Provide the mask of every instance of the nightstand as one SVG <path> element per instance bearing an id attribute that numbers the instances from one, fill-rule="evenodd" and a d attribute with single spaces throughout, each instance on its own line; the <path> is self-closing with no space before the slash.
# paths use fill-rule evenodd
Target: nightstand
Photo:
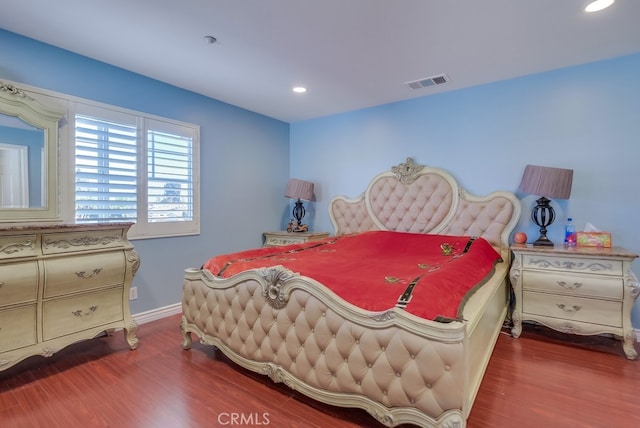
<path id="1" fill-rule="evenodd" d="M 330 234 L 327 232 L 297 232 L 278 231 L 274 232 L 263 232 L 264 240 L 263 247 L 278 246 L 299 243 L 303 243 L 311 241 L 315 241 L 327 238 Z"/>
<path id="2" fill-rule="evenodd" d="M 631 270 L 632 261 L 639 256 L 620 247 L 606 248 L 575 246 L 535 247 L 531 245 L 514 245 L 510 247 L 514 254 L 510 277 L 515 297 L 515 304 L 512 316 L 512 337 L 519 337 L 522 330 L 522 321 L 529 320 L 537 322 L 555 330 L 570 334 L 589 335 L 609 333 L 622 340 L 624 351 L 628 359 L 634 359 L 638 356 L 634 348 L 636 337 L 631 324 L 631 309 L 640 292 L 638 280 Z"/>

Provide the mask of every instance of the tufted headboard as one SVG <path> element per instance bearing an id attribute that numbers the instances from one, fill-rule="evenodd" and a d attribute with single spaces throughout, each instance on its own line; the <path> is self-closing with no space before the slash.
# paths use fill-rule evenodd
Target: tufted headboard
<path id="1" fill-rule="evenodd" d="M 354 199 L 339 196 L 332 199 L 329 206 L 331 220 L 335 229 L 336 236 L 372 230 L 387 230 L 416 233 L 427 233 L 453 235 L 481 236 L 500 249 L 503 256 L 508 258 L 509 237 L 518 222 L 521 212 L 521 202 L 512 192 L 497 191 L 483 197 L 471 195 L 461 188 L 449 173 L 441 169 L 428 167 L 415 164 L 410 157 L 406 161 L 392 168 L 390 172 L 384 172 L 373 178 L 363 194 Z"/>

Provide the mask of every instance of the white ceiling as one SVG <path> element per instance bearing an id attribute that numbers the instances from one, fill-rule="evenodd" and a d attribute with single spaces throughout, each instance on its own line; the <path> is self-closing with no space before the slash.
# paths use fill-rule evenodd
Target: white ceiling
<path id="1" fill-rule="evenodd" d="M 288 122 L 293 122 L 589 62 L 640 52 L 640 0 L 617 0 L 612 7 L 596 14 L 587 14 L 582 10 L 589 0 L 227 0 L 19 0 L 3 4 L 0 22 L 1 28 L 247 109 Z M 444 73 L 450 81 L 442 86 L 411 90 L 403 83 Z M 307 94 L 295 94 L 290 90 L 295 84 L 309 87 Z M 207 34 L 216 37 L 217 43 L 209 44 L 203 39 Z"/>

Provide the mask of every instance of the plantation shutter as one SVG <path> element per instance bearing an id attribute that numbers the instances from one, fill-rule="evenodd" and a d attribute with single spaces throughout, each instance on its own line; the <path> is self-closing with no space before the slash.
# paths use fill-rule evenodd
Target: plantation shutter
<path id="1" fill-rule="evenodd" d="M 75 122 L 75 217 L 76 223 L 95 223 L 109 221 L 137 221 L 137 126 L 83 115 L 76 115 Z"/>
<path id="2" fill-rule="evenodd" d="M 189 136 L 181 135 L 151 129 L 147 130 L 147 183 L 148 223 L 161 222 L 192 221 L 194 208 L 193 177 L 193 139 Z M 149 120 L 149 128 L 154 126 L 153 122 Z"/>

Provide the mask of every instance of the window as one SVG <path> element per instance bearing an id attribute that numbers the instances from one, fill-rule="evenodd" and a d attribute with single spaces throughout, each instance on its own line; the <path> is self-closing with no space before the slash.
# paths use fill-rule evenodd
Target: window
<path id="1" fill-rule="evenodd" d="M 199 145 L 199 127 L 162 119 L 145 117 L 124 112 L 77 103 L 75 111 L 75 142 L 74 163 L 75 185 L 75 223 L 95 223 L 119 221 L 134 222 L 129 235 L 133 238 L 199 234 L 199 186 L 197 162 Z"/>
<path id="2" fill-rule="evenodd" d="M 147 179 L 147 203 L 148 207 L 147 218 L 148 222 L 160 222 L 193 221 L 193 158 L 192 151 L 193 143 L 192 138 L 182 135 L 163 132 L 148 129 L 147 134 Z"/>
<path id="3" fill-rule="evenodd" d="M 137 128 L 134 126 L 82 115 L 76 115 L 75 124 L 75 223 L 93 223 L 117 220 L 137 221 Z"/>

